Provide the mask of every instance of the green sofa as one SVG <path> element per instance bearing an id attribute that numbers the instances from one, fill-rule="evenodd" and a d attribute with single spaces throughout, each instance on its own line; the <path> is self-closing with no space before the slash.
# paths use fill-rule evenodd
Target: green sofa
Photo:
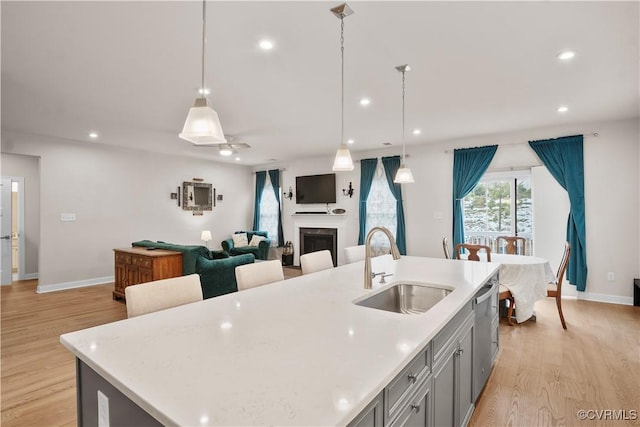
<path id="1" fill-rule="evenodd" d="M 251 246 L 235 247 L 234 242 L 232 238 L 222 241 L 221 244 L 223 250 L 233 256 L 245 254 L 249 253 L 254 255 L 255 258 L 261 260 L 268 260 L 269 250 L 271 242 L 268 238 L 268 231 L 237 231 L 233 234 L 247 233 L 247 241 L 250 242 L 253 236 L 256 235 L 265 237 L 265 240 L 261 241 L 258 246 Z"/>
<path id="2" fill-rule="evenodd" d="M 187 275 L 196 273 L 200 275 L 200 279 L 204 298 L 209 298 L 228 293 L 237 291 L 237 283 L 235 277 L 235 266 L 251 263 L 255 261 L 254 255 L 250 254 L 243 256 L 230 257 L 229 254 L 223 251 L 211 251 L 207 248 L 203 246 L 189 245 L 181 245 L 159 241 L 142 240 L 142 241 L 133 242 L 132 246 L 170 250 L 182 252 L 183 268 L 182 275 Z"/>

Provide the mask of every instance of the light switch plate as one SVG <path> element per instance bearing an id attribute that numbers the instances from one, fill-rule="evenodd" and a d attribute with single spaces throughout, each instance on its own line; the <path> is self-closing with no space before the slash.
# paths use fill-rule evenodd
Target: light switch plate
<path id="1" fill-rule="evenodd" d="M 60 216 L 60 220 L 63 222 L 69 222 L 76 221 L 76 217 L 75 213 L 61 213 Z"/>

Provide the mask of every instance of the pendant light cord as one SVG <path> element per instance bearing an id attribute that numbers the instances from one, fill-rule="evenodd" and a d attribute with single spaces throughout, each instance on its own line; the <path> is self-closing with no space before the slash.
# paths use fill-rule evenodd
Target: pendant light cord
<path id="1" fill-rule="evenodd" d="M 404 166 L 405 160 L 405 71 L 402 71 L 402 135 L 403 153 L 403 157 L 402 162 Z"/>
<path id="2" fill-rule="evenodd" d="M 202 97 L 205 97 L 206 93 L 205 92 L 205 55 L 206 35 L 205 37 L 206 31 L 206 0 L 203 0 L 203 4 L 202 11 L 203 15 L 202 24 L 202 54 L 201 77 L 201 89 L 200 89 Z"/>
<path id="3" fill-rule="evenodd" d="M 340 145 L 344 144 L 344 15 L 341 18 L 341 36 L 340 40 L 341 46 L 341 136 Z"/>

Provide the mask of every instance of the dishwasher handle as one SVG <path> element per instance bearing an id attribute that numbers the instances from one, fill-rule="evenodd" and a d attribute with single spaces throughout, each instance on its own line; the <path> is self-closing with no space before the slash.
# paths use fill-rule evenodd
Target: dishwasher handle
<path id="1" fill-rule="evenodd" d="M 493 286 L 489 287 L 488 286 L 483 289 L 487 290 L 482 294 L 476 297 L 475 300 L 475 304 L 477 305 L 481 304 L 488 299 L 494 294 L 494 290 L 497 285 L 499 284 L 495 283 L 494 282 Z"/>

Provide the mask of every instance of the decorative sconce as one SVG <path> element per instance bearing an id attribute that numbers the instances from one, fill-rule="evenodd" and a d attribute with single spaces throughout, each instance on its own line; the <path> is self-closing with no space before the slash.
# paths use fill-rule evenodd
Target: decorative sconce
<path id="1" fill-rule="evenodd" d="M 293 196 L 293 193 L 292 188 L 290 185 L 288 191 L 283 193 L 283 196 L 285 199 L 292 200 Z"/>
<path id="2" fill-rule="evenodd" d="M 344 189 L 342 189 L 343 195 L 346 197 L 352 198 L 352 197 L 354 193 L 354 189 L 352 185 L 352 182 L 349 182 L 349 184 L 348 188 Z"/>

